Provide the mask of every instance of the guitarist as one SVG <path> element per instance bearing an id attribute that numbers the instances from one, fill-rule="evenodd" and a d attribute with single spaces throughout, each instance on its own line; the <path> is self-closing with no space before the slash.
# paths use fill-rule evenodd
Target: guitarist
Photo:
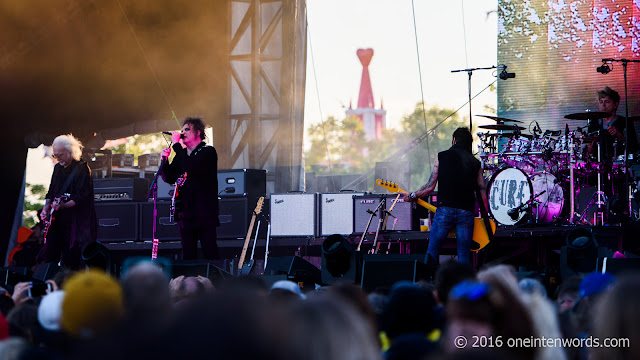
<path id="1" fill-rule="evenodd" d="M 198 117 L 188 117 L 183 122 L 181 132 L 172 131 L 172 148 L 163 149 L 162 155 L 164 162 L 161 171 L 161 176 L 166 183 L 174 183 L 178 177 L 186 172 L 187 176 L 185 181 L 180 190 L 179 201 L 176 207 L 176 215 L 179 225 L 182 245 L 183 259 L 188 260 L 197 258 L 198 241 L 200 240 L 205 259 L 219 259 L 216 228 L 219 224 L 218 217 L 218 197 L 217 164 L 218 158 L 216 150 L 213 146 L 209 146 L 204 142 L 205 134 L 205 126 L 203 120 Z M 176 154 L 170 164 L 167 160 L 172 149 Z"/>
<path id="2" fill-rule="evenodd" d="M 470 263 L 470 252 L 474 223 L 475 192 L 479 188 L 486 209 L 487 201 L 484 179 L 480 161 L 475 158 L 472 153 L 472 135 L 467 127 L 459 127 L 453 134 L 452 145 L 450 149 L 439 153 L 434 163 L 434 167 L 428 182 L 415 192 L 402 194 L 405 201 L 415 201 L 432 193 L 439 182 L 438 197 L 439 205 L 435 215 L 430 233 L 427 254 L 425 261 L 430 272 L 434 271 L 438 264 L 439 255 L 442 245 L 450 230 L 455 229 L 457 238 L 457 249 L 458 261 L 462 263 Z"/>
<path id="3" fill-rule="evenodd" d="M 94 205 L 93 183 L 89 167 L 85 161 L 81 160 L 82 150 L 82 143 L 70 134 L 57 136 L 52 143 L 53 158 L 57 160 L 47 195 L 45 205 L 40 215 L 42 220 L 50 221 L 52 212 L 55 212 L 55 219 L 49 227 L 45 245 L 38 257 L 38 262 L 60 262 L 63 267 L 75 270 L 83 267 L 82 256 L 83 247 L 96 240 L 97 230 L 97 220 Z M 66 193 L 70 194 L 66 201 L 57 201 Z"/>

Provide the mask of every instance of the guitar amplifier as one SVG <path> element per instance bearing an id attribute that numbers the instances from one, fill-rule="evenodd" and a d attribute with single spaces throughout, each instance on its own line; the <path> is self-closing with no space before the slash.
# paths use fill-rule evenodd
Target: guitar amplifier
<path id="1" fill-rule="evenodd" d="M 354 213 L 354 208 L 353 197 L 365 195 L 361 192 L 342 192 L 340 193 L 323 193 L 319 195 L 320 209 L 320 236 L 329 236 L 335 234 L 347 235 L 352 233 L 353 229 Z"/>
<path id="2" fill-rule="evenodd" d="M 230 170 L 219 170 L 217 174 L 218 184 L 218 193 L 220 197 L 231 197 L 246 196 L 256 200 L 261 196 L 265 196 L 266 194 L 267 171 L 259 169 L 234 169 Z"/>
<path id="3" fill-rule="evenodd" d="M 371 215 L 366 210 L 374 211 L 380 203 L 381 199 L 386 199 L 386 209 L 389 209 L 398 194 L 384 194 L 380 195 L 375 195 L 353 196 L 353 233 L 363 233 Z M 400 197 L 391 213 L 395 217 L 389 216 L 386 226 L 383 230 L 406 231 L 412 230 L 417 221 L 414 218 L 414 203 L 406 202 Z M 375 232 L 377 228 L 380 216 L 384 216 L 383 209 L 378 209 L 373 218 L 368 232 Z"/>
<path id="4" fill-rule="evenodd" d="M 293 237 L 316 236 L 318 232 L 317 224 L 318 220 L 317 201 L 318 197 L 318 193 L 288 193 L 284 194 L 271 194 L 270 203 L 271 237 Z"/>
<path id="5" fill-rule="evenodd" d="M 94 197 L 95 201 L 145 201 L 148 191 L 149 183 L 147 179 L 143 178 L 105 178 L 101 179 L 93 179 L 94 189 Z"/>

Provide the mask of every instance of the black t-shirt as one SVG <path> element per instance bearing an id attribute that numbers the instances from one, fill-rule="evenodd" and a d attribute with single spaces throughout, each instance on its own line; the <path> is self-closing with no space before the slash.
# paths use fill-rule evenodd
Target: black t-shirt
<path id="1" fill-rule="evenodd" d="M 477 179 L 481 164 L 469 151 L 458 145 L 453 145 L 450 149 L 439 153 L 438 156 L 439 163 L 438 178 L 438 200 L 439 206 L 449 207 L 471 211 L 474 211 L 475 205 L 475 191 L 478 187 Z"/>
<path id="2" fill-rule="evenodd" d="M 614 156 L 624 155 L 624 140 L 620 140 L 609 134 L 602 124 L 603 120 L 599 119 L 591 122 L 588 128 L 588 132 L 592 133 L 601 129 L 599 139 L 601 146 L 602 155 L 601 162 L 607 162 L 612 161 Z M 638 149 L 638 142 L 633 121 L 629 121 L 629 125 L 628 140 L 629 144 L 628 153 L 635 153 Z M 624 133 L 626 126 L 626 117 L 618 116 L 611 126 L 617 127 L 619 132 Z M 617 147 L 613 145 L 617 143 Z"/>

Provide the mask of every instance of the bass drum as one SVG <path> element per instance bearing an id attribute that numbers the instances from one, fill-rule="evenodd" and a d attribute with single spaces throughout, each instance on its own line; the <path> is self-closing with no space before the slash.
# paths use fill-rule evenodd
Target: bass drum
<path id="1" fill-rule="evenodd" d="M 526 212 L 522 211 L 513 218 L 507 212 L 527 202 L 532 197 L 532 185 L 528 176 L 521 169 L 509 167 L 498 171 L 493 176 L 488 187 L 489 190 L 488 195 L 489 211 L 495 220 L 502 225 L 514 225 L 520 221 L 524 216 Z"/>
<path id="2" fill-rule="evenodd" d="M 533 194 L 539 194 L 536 199 L 538 203 L 536 208 L 536 204 L 534 204 L 533 220 L 539 223 L 549 223 L 554 222 L 561 218 L 561 215 L 564 203 L 564 192 L 562 188 L 559 184 L 555 176 L 549 173 L 535 173 L 531 178 L 531 182 L 533 186 Z"/>
<path id="3" fill-rule="evenodd" d="M 534 221 L 541 223 L 549 223 L 559 220 L 564 202 L 564 192 L 553 175 L 548 173 L 535 173 L 529 177 L 523 170 L 515 168 L 504 168 L 494 174 L 489 184 L 488 200 L 489 204 L 489 211 L 496 221 L 503 225 L 516 225 L 529 212 L 524 210 L 508 215 L 510 210 L 515 209 L 528 202 L 535 194 L 539 194 L 533 206 L 532 216 Z"/>

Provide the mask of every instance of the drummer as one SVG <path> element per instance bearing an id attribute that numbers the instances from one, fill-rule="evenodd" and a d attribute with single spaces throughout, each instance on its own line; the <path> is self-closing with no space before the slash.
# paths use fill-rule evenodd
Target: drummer
<path id="1" fill-rule="evenodd" d="M 620 100 L 620 94 L 608 86 L 597 92 L 598 99 L 599 111 L 608 115 L 589 124 L 588 131 L 590 135 L 600 130 L 600 135 L 601 153 L 602 157 L 601 161 L 608 162 L 614 158 L 624 154 L 626 119 L 622 116 L 618 116 L 617 112 Z M 633 122 L 629 121 L 628 146 L 627 153 L 633 153 L 637 151 L 638 143 Z M 587 145 L 587 151 L 592 154 L 595 154 L 596 142 Z"/>

